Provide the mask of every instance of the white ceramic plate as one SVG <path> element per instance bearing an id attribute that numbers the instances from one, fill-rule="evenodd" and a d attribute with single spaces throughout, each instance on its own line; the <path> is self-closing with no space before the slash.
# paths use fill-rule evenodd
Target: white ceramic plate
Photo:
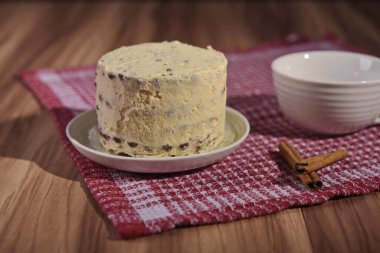
<path id="1" fill-rule="evenodd" d="M 215 150 L 199 154 L 185 156 L 171 157 L 147 157 L 141 158 L 120 156 L 111 154 L 103 150 L 99 142 L 99 136 L 96 130 L 97 125 L 96 110 L 87 111 L 80 114 L 70 121 L 66 128 L 66 134 L 73 145 L 79 152 L 89 159 L 105 166 L 121 170 L 144 173 L 164 173 L 184 171 L 202 167 L 220 161 L 241 145 L 248 135 L 250 128 L 248 121 L 241 113 L 231 108 L 227 107 L 226 114 L 226 132 L 225 141 L 221 147 Z"/>

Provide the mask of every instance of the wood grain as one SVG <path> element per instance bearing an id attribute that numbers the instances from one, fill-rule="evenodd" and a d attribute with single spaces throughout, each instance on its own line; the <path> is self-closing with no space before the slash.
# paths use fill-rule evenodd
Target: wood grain
<path id="1" fill-rule="evenodd" d="M 331 250 L 338 252 L 377 252 L 379 248 L 380 237 L 380 233 L 374 233 L 378 228 L 379 212 L 380 204 L 378 200 L 374 201 L 377 197 L 371 196 L 356 197 L 348 199 L 344 201 L 332 201 L 320 206 L 313 208 L 304 208 L 303 212 L 308 229 L 310 237 L 313 238 L 312 243 L 314 249 L 318 252 L 323 252 Z"/>
<path id="2" fill-rule="evenodd" d="M 148 41 L 179 40 L 201 46 L 210 44 L 219 49 L 232 49 L 249 47 L 263 42 L 282 39 L 291 33 L 315 37 L 330 32 L 376 55 L 380 55 L 380 17 L 378 13 L 380 5 L 375 2 L 362 3 L 354 2 L 321 3 L 311 2 L 293 2 L 285 3 L 260 1 L 251 3 L 207 2 L 178 2 L 84 3 L 54 3 L 46 2 L 0 3 L 0 194 L 0 252 L 175 252 L 336 252 L 380 252 L 380 239 L 378 231 L 380 224 L 380 194 L 331 201 L 319 206 L 286 210 L 277 214 L 224 224 L 178 229 L 166 233 L 130 240 L 120 240 L 102 214 L 86 188 L 82 185 L 80 176 L 71 159 L 61 145 L 57 132 L 47 113 L 15 76 L 20 70 L 47 67 L 63 67 L 94 64 L 102 54 L 121 45 Z"/>

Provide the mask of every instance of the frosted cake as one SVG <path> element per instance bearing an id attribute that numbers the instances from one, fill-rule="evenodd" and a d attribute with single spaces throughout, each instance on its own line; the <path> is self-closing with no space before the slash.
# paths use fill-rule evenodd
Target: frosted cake
<path id="1" fill-rule="evenodd" d="M 224 136 L 226 101 L 226 75 L 227 61 L 223 54 L 209 47 L 205 49 L 173 41 L 174 42 L 148 43 L 121 47 L 102 56 L 98 63 L 95 83 L 96 87 L 96 106 L 98 122 L 102 145 L 108 152 L 136 157 L 151 156 L 177 156 L 200 153 L 215 149 L 222 143 Z"/>

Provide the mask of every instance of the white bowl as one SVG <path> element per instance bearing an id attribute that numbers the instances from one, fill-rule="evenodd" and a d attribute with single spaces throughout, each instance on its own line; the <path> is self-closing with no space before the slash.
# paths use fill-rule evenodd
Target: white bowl
<path id="1" fill-rule="evenodd" d="M 361 129 L 373 124 L 380 123 L 380 59 L 372 56 L 356 53 L 337 51 L 310 51 L 290 54 L 277 58 L 272 64 L 272 72 L 278 101 L 281 109 L 289 120 L 311 131 L 326 134 L 347 134 Z"/>
<path id="2" fill-rule="evenodd" d="M 82 154 L 89 159 L 105 166 L 121 170 L 144 173 L 164 173 L 184 171 L 193 169 L 208 165 L 217 162 L 221 160 L 231 153 L 241 145 L 248 135 L 250 128 L 248 121 L 241 113 L 231 108 L 227 107 L 226 112 L 226 132 L 225 141 L 222 146 L 217 149 L 208 152 L 186 156 L 170 157 L 145 157 L 141 158 L 120 156 L 111 154 L 104 151 L 99 142 L 99 136 L 98 131 L 92 131 L 97 128 L 97 120 L 95 110 L 87 111 L 80 114 L 70 121 L 66 128 L 66 135 L 75 148 Z"/>

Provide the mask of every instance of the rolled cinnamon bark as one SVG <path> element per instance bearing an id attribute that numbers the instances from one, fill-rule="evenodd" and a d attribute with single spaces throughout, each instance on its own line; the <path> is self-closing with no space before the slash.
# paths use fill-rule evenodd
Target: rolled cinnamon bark
<path id="1" fill-rule="evenodd" d="M 299 161 L 303 160 L 303 158 L 299 152 L 292 145 L 288 143 L 280 142 L 279 147 L 280 152 L 283 156 L 291 168 L 296 169 L 296 164 L 306 164 Z M 302 183 L 303 184 L 309 188 L 314 189 L 318 189 L 322 186 L 322 182 L 320 178 L 315 172 L 312 172 L 308 174 L 298 174 L 298 176 Z"/>
<path id="2" fill-rule="evenodd" d="M 296 164 L 302 159 L 298 159 L 301 157 L 298 151 L 294 150 L 294 148 L 289 146 L 287 143 L 282 142 L 279 144 L 279 148 L 280 152 L 283 156 L 290 166 L 291 168 L 295 169 Z"/>
<path id="3" fill-rule="evenodd" d="M 323 185 L 323 184 L 319 176 L 316 172 L 312 172 L 308 174 L 299 174 L 302 175 L 308 175 L 311 179 L 313 183 L 313 185 L 311 188 L 309 185 L 310 188 L 317 189 L 321 188 Z"/>
<path id="4" fill-rule="evenodd" d="M 325 154 L 313 157 L 299 161 L 295 166 L 297 173 L 304 174 L 316 171 L 333 163 L 346 157 L 347 157 L 347 150 L 343 149 L 331 153 Z"/>

